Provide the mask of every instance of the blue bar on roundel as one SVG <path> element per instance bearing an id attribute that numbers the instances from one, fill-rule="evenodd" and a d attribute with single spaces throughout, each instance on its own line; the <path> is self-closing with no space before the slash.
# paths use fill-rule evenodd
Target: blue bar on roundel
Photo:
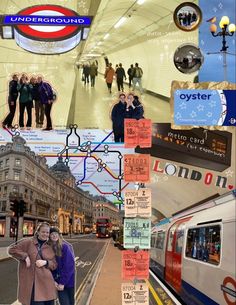
<path id="1" fill-rule="evenodd" d="M 56 26 L 54 25 L 62 26 L 60 25 L 75 26 L 87 26 L 91 25 L 91 18 L 87 16 L 86 17 L 82 16 L 60 16 L 56 15 L 52 16 L 34 15 L 8 15 L 4 17 L 4 22 L 3 20 L 4 25 L 15 25 L 19 24 L 32 25 L 51 25 Z"/>

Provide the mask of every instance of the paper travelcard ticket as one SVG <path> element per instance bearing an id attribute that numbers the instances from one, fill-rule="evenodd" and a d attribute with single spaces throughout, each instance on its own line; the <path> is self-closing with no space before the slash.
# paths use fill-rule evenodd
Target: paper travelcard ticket
<path id="1" fill-rule="evenodd" d="M 179 90 L 181 89 L 175 91 L 174 96 L 174 123 L 177 125 L 195 125 L 200 126 L 204 125 L 211 126 L 236 126 L 236 90 L 200 90 L 196 89 L 192 90 Z"/>
<path id="2" fill-rule="evenodd" d="M 135 216 L 144 217 L 151 217 L 151 189 L 142 188 L 138 190 L 125 190 L 125 217 L 137 217 Z"/>
<path id="3" fill-rule="evenodd" d="M 122 277 L 125 281 L 126 280 L 143 279 L 148 279 L 149 277 L 149 267 L 150 253 L 147 251 L 140 251 L 136 252 L 129 250 L 125 250 L 123 251 L 122 252 Z"/>
<path id="4" fill-rule="evenodd" d="M 131 283 L 122 283 L 122 289 L 121 287 L 122 293 L 122 305 L 149 305 L 149 289 L 146 283 L 137 283 L 136 285 Z"/>

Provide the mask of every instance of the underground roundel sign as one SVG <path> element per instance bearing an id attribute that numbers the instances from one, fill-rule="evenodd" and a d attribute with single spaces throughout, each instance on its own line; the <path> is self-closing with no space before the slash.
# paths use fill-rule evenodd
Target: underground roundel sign
<path id="1" fill-rule="evenodd" d="M 9 23 L 14 24 L 14 37 L 17 44 L 21 47 L 33 53 L 46 54 L 55 54 L 68 52 L 78 45 L 81 39 L 83 39 L 84 28 L 89 26 L 91 22 L 89 17 L 83 17 L 78 15 L 75 11 L 61 6 L 53 5 L 39 5 L 37 6 L 33 6 L 20 11 L 16 16 L 7 16 Z"/>

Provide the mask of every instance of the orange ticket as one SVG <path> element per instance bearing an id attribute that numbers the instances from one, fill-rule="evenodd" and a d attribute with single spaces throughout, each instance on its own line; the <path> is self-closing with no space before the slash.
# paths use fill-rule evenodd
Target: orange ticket
<path id="1" fill-rule="evenodd" d="M 130 148 L 136 148 L 134 147 L 139 146 L 142 148 L 146 148 L 151 147 L 152 141 L 152 121 L 149 119 L 142 119 L 138 120 L 134 119 L 125 119 L 124 133 L 125 137 L 124 136 L 125 147 Z"/>
<path id="2" fill-rule="evenodd" d="M 136 252 L 135 252 L 131 250 L 124 250 L 126 251 L 122 251 L 122 279 L 126 280 L 143 279 L 148 279 L 149 275 L 149 264 L 150 256 L 148 251 L 144 251 L 144 250 Z"/>
<path id="3" fill-rule="evenodd" d="M 143 183 L 151 181 L 150 180 L 150 155 L 148 154 L 128 154 L 124 155 L 124 178 L 125 182 L 139 182 Z"/>

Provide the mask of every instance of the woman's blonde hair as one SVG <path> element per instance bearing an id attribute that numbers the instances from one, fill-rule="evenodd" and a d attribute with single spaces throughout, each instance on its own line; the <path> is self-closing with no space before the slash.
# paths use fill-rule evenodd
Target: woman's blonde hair
<path id="1" fill-rule="evenodd" d="M 39 223 L 35 231 L 34 236 L 38 236 L 38 233 L 41 228 L 42 227 L 46 226 L 50 228 L 50 224 L 47 222 L 43 222 Z"/>

